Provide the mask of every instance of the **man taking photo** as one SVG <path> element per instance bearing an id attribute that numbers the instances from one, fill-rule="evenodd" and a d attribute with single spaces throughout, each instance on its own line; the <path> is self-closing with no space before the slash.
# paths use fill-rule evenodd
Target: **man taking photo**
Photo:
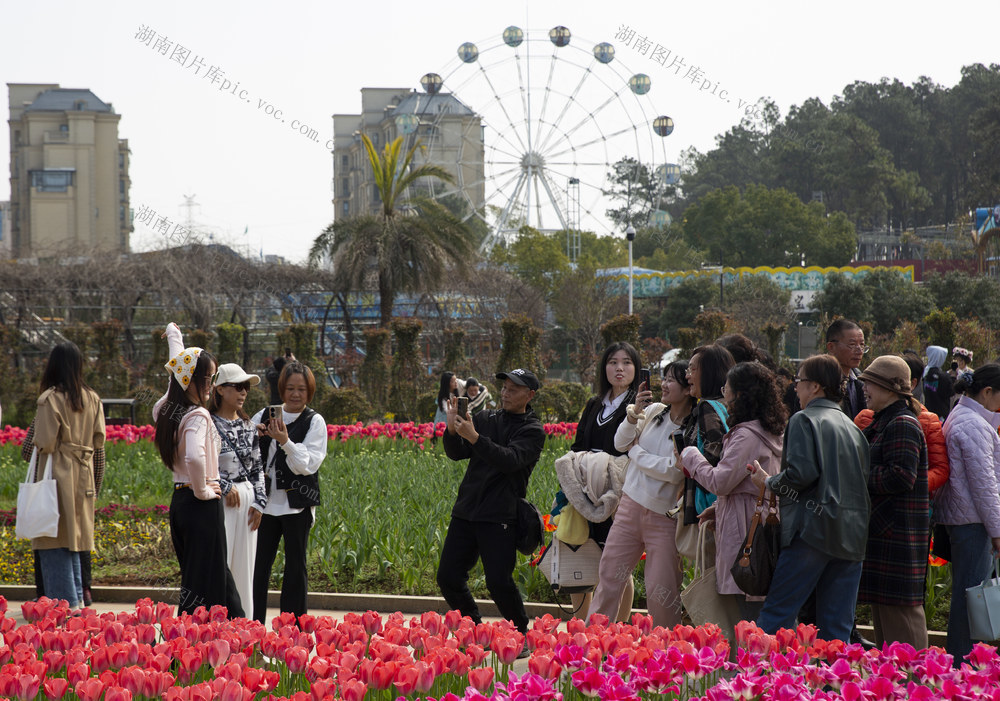
<path id="1" fill-rule="evenodd" d="M 487 587 L 502 616 L 512 622 L 522 634 L 527 632 L 528 617 L 512 575 L 516 561 L 516 520 L 518 500 L 526 496 L 528 481 L 544 445 L 545 436 L 542 424 L 529 405 L 539 387 L 538 378 L 529 370 L 517 369 L 495 375 L 503 383 L 500 394 L 501 410 L 480 411 L 472 417 L 457 413 L 458 398 L 452 397 L 447 408 L 447 430 L 443 438 L 446 455 L 453 460 L 469 460 L 452 513 L 437 573 L 437 582 L 449 606 L 480 624 L 481 616 L 467 583 L 469 573 L 478 558 L 482 560 Z"/>

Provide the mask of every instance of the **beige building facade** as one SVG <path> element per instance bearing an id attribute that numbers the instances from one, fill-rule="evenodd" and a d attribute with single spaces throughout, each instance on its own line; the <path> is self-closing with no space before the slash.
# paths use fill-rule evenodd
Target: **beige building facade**
<path id="1" fill-rule="evenodd" d="M 10 210 L 11 225 L 10 256 L 17 258 L 76 256 L 129 252 L 132 227 L 129 203 L 130 180 L 128 141 L 117 136 L 120 115 L 88 89 L 65 89 L 56 84 L 9 84 L 10 174 L 11 191 Z"/>
<path id="2" fill-rule="evenodd" d="M 362 132 L 369 137 L 378 152 L 399 136 L 404 136 L 404 154 L 417 140 L 423 146 L 414 155 L 414 164 L 430 163 L 445 168 L 455 179 L 455 183 L 423 182 L 418 184 L 429 194 L 461 210 L 461 216 L 468 218 L 485 206 L 485 191 L 483 129 L 480 117 L 450 93 L 427 94 L 404 88 L 362 88 L 362 114 L 335 114 L 333 118 L 334 138 L 333 199 L 335 220 L 357 215 L 377 213 L 381 205 L 374 181 L 374 176 L 361 140 Z"/>

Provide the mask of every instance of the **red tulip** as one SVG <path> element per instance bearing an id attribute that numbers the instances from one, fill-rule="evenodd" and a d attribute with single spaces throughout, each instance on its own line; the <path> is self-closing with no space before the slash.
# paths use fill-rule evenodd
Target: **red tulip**
<path id="1" fill-rule="evenodd" d="M 43 684 L 44 693 L 47 699 L 61 699 L 65 694 L 70 683 L 64 678 L 46 678 Z"/>
<path id="2" fill-rule="evenodd" d="M 202 666 L 204 662 L 204 658 L 202 652 L 196 648 L 187 648 L 181 652 L 178 658 L 182 670 L 186 672 L 188 675 L 192 675 L 198 671 Z"/>
<path id="3" fill-rule="evenodd" d="M 71 685 L 75 688 L 77 684 L 90 678 L 90 668 L 86 663 L 80 663 L 67 666 L 67 679 L 70 685 Z"/>
<path id="4" fill-rule="evenodd" d="M 230 646 L 229 642 L 223 639 L 215 639 L 208 643 L 207 654 L 207 658 L 209 663 L 213 669 L 217 668 L 229 658 L 230 652 Z"/>
<path id="5" fill-rule="evenodd" d="M 223 701 L 248 701 L 253 695 L 251 692 L 236 681 L 230 680 L 225 682 L 220 691 L 216 690 L 217 698 Z"/>
<path id="6" fill-rule="evenodd" d="M 511 665 L 524 648 L 523 639 L 520 635 L 510 635 L 495 640 L 493 650 L 504 665 Z"/>
<path id="7" fill-rule="evenodd" d="M 494 682 L 495 670 L 491 667 L 480 667 L 469 670 L 469 681 L 471 686 L 485 695 Z"/>
<path id="8" fill-rule="evenodd" d="M 447 612 L 444 617 L 444 624 L 448 630 L 455 631 L 461 623 L 463 617 L 460 611 L 452 609 Z"/>
<path id="9" fill-rule="evenodd" d="M 109 686 L 105 692 L 104 701 L 132 701 L 133 696 L 132 692 L 119 686 Z"/>
<path id="10" fill-rule="evenodd" d="M 54 650 L 51 650 L 43 653 L 42 660 L 46 665 L 47 669 L 53 672 L 59 672 L 65 663 L 66 659 L 66 655 L 62 652 Z"/>
<path id="11" fill-rule="evenodd" d="M 104 684 L 100 679 L 94 678 L 89 678 L 78 682 L 74 686 L 74 690 L 78 697 L 84 701 L 97 701 L 100 697 L 104 690 Z"/>
<path id="12" fill-rule="evenodd" d="M 421 618 L 421 625 L 432 636 L 436 635 L 441 631 L 442 621 L 440 614 L 432 611 L 422 613 Z"/>
<path id="13" fill-rule="evenodd" d="M 344 701 L 362 701 L 367 691 L 367 687 L 361 680 L 350 680 L 341 684 L 341 695 Z"/>
<path id="14" fill-rule="evenodd" d="M 284 650 L 283 658 L 289 670 L 293 674 L 299 674 L 305 671 L 308 660 L 308 652 L 304 647 L 294 646 Z"/>
<path id="15" fill-rule="evenodd" d="M 317 656 L 311 659 L 308 663 L 306 669 L 306 677 L 312 684 L 319 680 L 327 679 L 334 673 L 334 668 L 329 659 Z"/>
<path id="16" fill-rule="evenodd" d="M 41 677 L 28 674 L 21 674 L 16 677 L 16 696 L 21 701 L 30 701 L 37 697 L 41 681 Z"/>
<path id="17" fill-rule="evenodd" d="M 383 627 L 381 616 L 376 612 L 369 610 L 361 615 L 362 624 L 366 632 L 371 635 L 382 633 Z"/>
<path id="18" fill-rule="evenodd" d="M 334 681 L 330 680 L 319 680 L 312 683 L 310 689 L 310 694 L 312 701 L 322 701 L 328 698 L 334 698 L 336 685 Z"/>

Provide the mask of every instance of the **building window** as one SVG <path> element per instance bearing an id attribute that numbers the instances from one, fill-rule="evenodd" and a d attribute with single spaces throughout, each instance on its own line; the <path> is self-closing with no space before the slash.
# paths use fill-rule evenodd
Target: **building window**
<path id="1" fill-rule="evenodd" d="M 124 161 L 124 153 L 119 153 L 119 158 L 118 160 L 119 164 L 119 168 L 123 169 L 125 164 Z"/>
<path id="2" fill-rule="evenodd" d="M 31 171 L 31 185 L 40 192 L 66 192 L 68 187 L 73 186 L 73 171 L 46 171 Z"/>
<path id="3" fill-rule="evenodd" d="M 69 128 L 67 124 L 61 124 L 59 128 L 60 132 L 66 134 L 68 134 Z"/>
<path id="4" fill-rule="evenodd" d="M 120 205 L 119 211 L 119 215 L 120 221 L 123 225 L 125 222 L 125 209 L 124 205 Z"/>
<path id="5" fill-rule="evenodd" d="M 380 138 L 379 134 L 376 132 L 372 134 L 372 142 L 375 147 L 379 146 Z"/>
<path id="6" fill-rule="evenodd" d="M 349 178 L 343 178 L 342 181 L 341 196 L 346 198 L 350 196 Z"/>
<path id="7" fill-rule="evenodd" d="M 119 189 L 120 195 L 124 196 L 125 192 L 125 183 L 124 179 L 120 179 L 119 184 Z"/>
<path id="8" fill-rule="evenodd" d="M 342 167 L 347 168 L 349 167 L 349 156 L 347 155 L 343 155 L 342 157 L 341 164 L 342 162 Z"/>
<path id="9" fill-rule="evenodd" d="M 342 211 L 344 216 L 349 215 L 350 211 L 350 203 L 346 201 L 342 203 Z"/>

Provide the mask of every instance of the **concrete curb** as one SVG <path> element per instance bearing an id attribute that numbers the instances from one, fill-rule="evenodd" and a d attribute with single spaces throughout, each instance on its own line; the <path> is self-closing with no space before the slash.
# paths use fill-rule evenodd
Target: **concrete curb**
<path id="1" fill-rule="evenodd" d="M 377 594 L 309 592 L 308 605 L 311 610 L 364 612 L 370 610 L 385 614 L 397 611 L 404 613 L 417 614 L 429 611 L 446 612 L 449 608 L 443 597 L 421 596 L 404 596 Z M 134 604 L 138 599 L 149 597 L 154 600 L 176 602 L 179 597 L 179 588 L 117 587 L 97 586 L 92 588 L 93 600 L 108 603 Z M 525 602 L 525 608 L 529 618 L 540 617 L 549 614 L 556 618 L 564 619 L 569 617 L 555 603 Z M 25 601 L 35 597 L 35 587 L 28 585 L 0 585 L 0 595 L 11 601 Z M 477 604 L 482 615 L 488 617 L 502 617 L 493 601 L 478 599 Z M 947 634 L 941 631 L 928 631 L 928 645 L 945 647 Z M 269 590 L 268 605 L 277 609 L 280 603 L 280 591 Z M 861 625 L 857 628 L 866 639 L 874 639 L 873 627 Z M 633 612 L 647 613 L 646 609 L 634 609 Z"/>

